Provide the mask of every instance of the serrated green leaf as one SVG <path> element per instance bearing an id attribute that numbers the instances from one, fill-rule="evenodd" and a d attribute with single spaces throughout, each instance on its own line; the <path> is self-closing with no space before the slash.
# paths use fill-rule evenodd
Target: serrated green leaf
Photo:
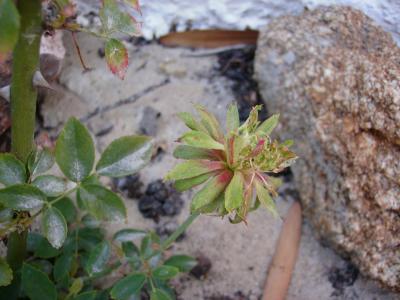
<path id="1" fill-rule="evenodd" d="M 43 173 L 47 171 L 53 166 L 55 162 L 55 159 L 54 154 L 48 149 L 46 148 L 42 150 L 33 150 L 28 159 L 28 169 L 30 173 L 31 177 L 33 177 L 39 174 Z"/>
<path id="2" fill-rule="evenodd" d="M 67 225 L 64 217 L 58 209 L 54 207 L 50 207 L 43 213 L 42 220 L 42 231 L 44 235 L 52 246 L 57 249 L 61 248 L 67 236 Z"/>
<path id="3" fill-rule="evenodd" d="M 57 293 L 55 285 L 51 282 L 46 274 L 39 270 L 28 264 L 24 263 L 22 269 L 22 287 L 27 296 L 32 300 L 57 300 Z"/>
<path id="4" fill-rule="evenodd" d="M 198 131 L 188 131 L 179 139 L 183 142 L 191 146 L 208 149 L 212 149 L 223 150 L 225 149 L 223 144 L 219 143 L 206 133 Z"/>
<path id="5" fill-rule="evenodd" d="M 4 259 L 0 257 L 0 286 L 6 286 L 10 284 L 13 278 L 13 274 L 12 270 L 8 264 Z"/>
<path id="6" fill-rule="evenodd" d="M 140 28 L 134 18 L 127 13 L 122 12 L 115 0 L 104 0 L 102 8 L 100 9 L 99 16 L 102 23 L 102 28 L 105 34 L 111 35 L 114 32 L 119 32 L 130 35 L 140 35 Z"/>
<path id="7" fill-rule="evenodd" d="M 96 299 L 97 293 L 97 291 L 86 291 L 82 293 L 81 293 L 73 298 L 73 300 L 92 300 Z"/>
<path id="8" fill-rule="evenodd" d="M 257 134 L 258 134 L 261 136 L 269 136 L 274 129 L 277 125 L 279 121 L 279 114 L 274 114 L 266 120 L 257 128 L 256 133 Z"/>
<path id="9" fill-rule="evenodd" d="M 11 208 L 18 210 L 28 210 L 41 207 L 46 200 L 46 196 L 37 188 L 31 185 L 25 184 L 19 184 L 13 185 L 0 190 L 0 203 L 6 207 Z"/>
<path id="10" fill-rule="evenodd" d="M 156 289 L 152 291 L 150 295 L 150 300 L 173 300 L 173 298 L 166 292 L 160 289 Z"/>
<path id="11" fill-rule="evenodd" d="M 152 232 L 150 232 L 147 236 L 143 238 L 140 247 L 140 252 L 142 256 L 146 259 L 152 255 L 160 245 L 160 238 L 156 233 Z M 155 259 L 153 263 L 157 261 L 159 257 L 154 256 L 153 258 Z M 150 265 L 152 265 L 152 261 L 149 261 Z"/>
<path id="12" fill-rule="evenodd" d="M 24 183 L 27 179 L 25 167 L 23 163 L 17 159 L 14 155 L 7 153 L 2 153 L 0 156 L 0 182 L 6 186 L 15 184 Z"/>
<path id="13" fill-rule="evenodd" d="M 156 268 L 152 271 L 152 275 L 156 278 L 160 279 L 161 280 L 166 280 L 170 279 L 174 277 L 179 273 L 179 269 L 177 267 L 169 265 L 164 265 Z"/>
<path id="14" fill-rule="evenodd" d="M 86 210 L 91 214 L 98 219 L 102 220 L 111 221 L 120 221 L 126 218 L 126 209 L 124 204 L 121 198 L 116 194 L 102 186 L 94 185 L 85 185 L 78 190 L 78 197 L 79 201 Z"/>
<path id="15" fill-rule="evenodd" d="M 122 250 L 127 260 L 132 268 L 132 270 L 140 270 L 140 269 L 142 265 L 142 260 L 140 256 L 140 251 L 136 245 L 132 242 L 122 242 L 121 247 L 122 245 Z"/>
<path id="16" fill-rule="evenodd" d="M 241 206 L 243 202 L 244 180 L 243 176 L 241 172 L 235 172 L 233 177 L 226 189 L 225 192 L 225 206 L 228 212 L 230 212 L 235 209 Z"/>
<path id="17" fill-rule="evenodd" d="M 176 255 L 172 256 L 163 263 L 167 265 L 175 267 L 181 272 L 189 272 L 193 267 L 197 265 L 197 260 L 194 258 L 190 256 L 184 255 Z"/>
<path id="18" fill-rule="evenodd" d="M 19 35 L 20 23 L 20 17 L 17 8 L 16 8 L 13 0 L 0 0 L 0 54 L 6 54 L 12 51 L 14 47 L 18 40 Z"/>
<path id="19" fill-rule="evenodd" d="M 82 217 L 81 221 L 86 227 L 91 228 L 97 228 L 101 225 L 101 221 L 100 221 L 90 214 L 87 214 Z"/>
<path id="20" fill-rule="evenodd" d="M 213 202 L 224 190 L 229 183 L 232 177 L 232 173 L 229 171 L 224 171 L 218 175 L 208 181 L 204 187 L 198 192 L 194 195 L 191 205 L 191 210 L 196 211 L 209 204 Z"/>
<path id="21" fill-rule="evenodd" d="M 195 119 L 190 113 L 186 112 L 181 112 L 176 115 L 185 123 L 185 124 L 187 127 L 195 131 L 199 131 L 207 133 L 207 131 L 202 124 L 201 124 L 197 121 Z"/>
<path id="22" fill-rule="evenodd" d="M 30 265 L 41 271 L 47 275 L 50 275 L 52 272 L 53 265 L 52 264 L 50 261 L 43 259 L 36 259 L 32 261 L 30 261 Z"/>
<path id="23" fill-rule="evenodd" d="M 107 64 L 112 73 L 117 75 L 120 79 L 124 79 L 129 62 L 129 59 L 127 50 L 123 43 L 116 39 L 111 39 L 106 42 L 105 47 L 105 56 Z"/>
<path id="24" fill-rule="evenodd" d="M 256 180 L 255 186 L 256 188 L 257 197 L 261 204 L 262 205 L 266 208 L 276 217 L 278 216 L 278 212 L 277 214 L 275 203 L 270 195 L 268 191 L 263 185 L 261 181 Z"/>
<path id="25" fill-rule="evenodd" d="M 105 237 L 104 231 L 100 228 L 80 228 L 78 234 L 78 245 L 80 249 L 83 249 L 88 252 L 92 252 L 93 250 Z"/>
<path id="26" fill-rule="evenodd" d="M 144 167 L 150 160 L 152 151 L 152 145 L 149 138 L 145 136 L 126 136 L 113 141 L 104 151 L 96 167 L 97 173 L 101 175 L 113 177 L 120 177 L 134 174 Z"/>
<path id="27" fill-rule="evenodd" d="M 77 182 L 82 181 L 89 176 L 93 168 L 95 153 L 93 141 L 89 132 L 84 125 L 74 118 L 70 118 L 61 132 L 57 140 L 55 153 L 56 161 L 65 176 L 72 181 Z"/>
<path id="28" fill-rule="evenodd" d="M 224 169 L 225 167 L 224 163 L 218 161 L 198 160 L 192 161 L 194 160 L 190 160 L 181 163 L 175 166 L 165 177 L 166 180 L 178 180 L 196 177 L 197 176 L 215 171 Z"/>
<path id="29" fill-rule="evenodd" d="M 44 258 L 51 258 L 56 256 L 60 254 L 60 250 L 56 249 L 48 242 L 46 238 L 39 234 L 35 233 L 28 233 L 27 244 L 27 248 L 29 252 L 33 252 L 35 257 Z"/>
<path id="30" fill-rule="evenodd" d="M 107 241 L 103 241 L 94 248 L 90 255 L 86 265 L 86 270 L 90 276 L 99 273 L 104 270 L 108 261 L 110 257 L 111 251 L 109 243 Z"/>
<path id="31" fill-rule="evenodd" d="M 115 233 L 113 237 L 113 240 L 120 242 L 124 242 L 133 241 L 133 240 L 142 238 L 147 235 L 147 232 L 142 230 L 132 229 L 122 229 Z"/>
<path id="32" fill-rule="evenodd" d="M 200 159 L 217 160 L 217 158 L 216 153 L 212 152 L 216 150 L 212 150 L 201 148 L 185 145 L 180 145 L 175 148 L 173 155 L 175 158 L 182 159 L 190 160 L 193 159 Z"/>
<path id="33" fill-rule="evenodd" d="M 128 300 L 132 298 L 130 297 L 137 295 L 140 291 L 144 284 L 146 280 L 146 276 L 143 274 L 134 274 L 126 277 L 116 282 L 113 287 L 110 294 L 113 299 L 118 300 Z"/>
<path id="34" fill-rule="evenodd" d="M 77 295 L 82 289 L 84 285 L 83 279 L 81 278 L 76 278 L 72 283 L 69 289 L 69 294 L 73 296 Z"/>
<path id="35" fill-rule="evenodd" d="M 240 125 L 239 114 L 237 106 L 235 103 L 231 103 L 233 104 L 230 104 L 227 112 L 226 126 L 228 133 L 232 131 L 236 131 L 239 127 Z"/>
<path id="36" fill-rule="evenodd" d="M 132 242 L 128 241 L 130 242 L 122 242 L 122 249 L 126 257 L 139 257 L 140 252 L 136 245 Z"/>
<path id="37" fill-rule="evenodd" d="M 65 219 L 68 223 L 72 223 L 76 220 L 77 212 L 76 208 L 74 204 L 70 198 L 66 197 L 64 197 L 52 205 L 59 210 L 63 215 Z"/>
<path id="38" fill-rule="evenodd" d="M 64 280 L 69 275 L 72 265 L 75 256 L 70 253 L 64 253 L 64 254 L 57 258 L 55 262 L 53 272 L 53 276 L 55 281 L 60 282 Z"/>
<path id="39" fill-rule="evenodd" d="M 174 183 L 174 187 L 177 191 L 182 192 L 187 190 L 191 188 L 201 184 L 208 180 L 210 177 L 215 175 L 215 172 L 209 172 L 211 173 L 204 174 L 191 178 L 184 179 L 180 180 L 176 180 Z"/>
<path id="40" fill-rule="evenodd" d="M 45 194 L 50 197 L 55 197 L 60 195 L 64 193 L 67 189 L 67 183 L 64 179 L 51 175 L 42 175 L 37 177 L 32 181 L 32 185 L 37 187 L 39 189 Z"/>

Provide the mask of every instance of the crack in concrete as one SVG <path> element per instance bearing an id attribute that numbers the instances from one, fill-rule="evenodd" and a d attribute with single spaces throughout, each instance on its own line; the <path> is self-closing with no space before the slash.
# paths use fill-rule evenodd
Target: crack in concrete
<path id="1" fill-rule="evenodd" d="M 170 83 L 170 79 L 166 77 L 166 79 L 159 83 L 155 85 L 150 86 L 147 88 L 143 90 L 138 93 L 134 94 L 128 98 L 122 99 L 111 105 L 107 105 L 102 107 L 97 108 L 93 111 L 89 113 L 85 116 L 80 118 L 80 121 L 85 122 L 89 121 L 89 120 L 98 115 L 101 114 L 108 112 L 114 109 L 125 105 L 134 103 L 147 94 L 152 92 Z"/>

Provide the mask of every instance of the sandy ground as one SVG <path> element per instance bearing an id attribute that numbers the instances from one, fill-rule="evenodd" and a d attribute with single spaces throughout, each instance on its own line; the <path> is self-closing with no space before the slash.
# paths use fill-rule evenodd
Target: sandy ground
<path id="1" fill-rule="evenodd" d="M 58 92 L 49 93 L 41 106 L 41 113 L 44 118 L 43 126 L 54 136 L 69 116 L 74 115 L 82 119 L 97 138 L 97 149 L 102 150 L 112 140 L 120 136 L 135 133 L 148 115 L 142 114 L 147 105 L 162 114 L 156 121 L 155 144 L 164 147 L 166 152 L 139 174 L 145 184 L 153 180 L 162 178 L 177 161 L 171 155 L 175 140 L 185 129 L 174 114 L 180 111 L 193 111 L 192 103 L 200 103 L 206 106 L 223 121 L 226 107 L 234 98 L 230 88 L 231 83 L 216 71 L 217 56 L 197 57 L 189 56 L 193 51 L 185 49 L 167 49 L 155 44 L 136 46 L 131 45 L 129 54 L 131 63 L 124 81 L 120 80 L 107 71 L 104 60 L 97 53 L 102 46 L 101 42 L 86 35 L 79 37 L 79 42 L 88 65 L 95 70 L 83 74 L 77 55 L 69 45 Z M 187 275 L 175 282 L 180 299 L 259 299 L 283 219 L 275 219 L 261 208 L 249 217 L 248 225 L 231 225 L 228 221 L 213 217 L 201 216 L 188 231 L 182 242 L 176 244 L 173 249 L 174 253 L 203 254 L 212 260 L 212 269 L 203 281 Z M 287 299 L 305 300 L 322 299 L 400 299 L 396 295 L 381 289 L 374 283 L 358 275 L 349 275 L 349 264 L 315 239 L 309 225 L 304 220 L 299 255 Z M 130 227 L 155 229 L 156 224 L 150 219 L 144 219 L 137 208 L 137 201 L 126 200 L 128 211 L 128 224 L 113 224 L 108 226 L 110 233 L 120 228 Z M 283 218 L 293 199 L 290 192 L 293 186 L 289 183 L 283 187 L 282 196 L 277 200 L 279 213 Z M 188 213 L 188 207 L 192 191 L 182 195 L 185 201 L 185 208 L 175 220 L 182 223 Z M 164 216 L 160 223 L 170 220 Z M 70 40 L 66 37 L 66 44 L 70 45 Z"/>

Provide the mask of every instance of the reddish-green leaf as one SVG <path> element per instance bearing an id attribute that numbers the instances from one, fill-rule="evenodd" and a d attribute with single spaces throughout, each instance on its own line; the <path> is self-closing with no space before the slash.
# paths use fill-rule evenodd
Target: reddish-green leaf
<path id="1" fill-rule="evenodd" d="M 225 167 L 224 163 L 218 161 L 196 160 L 195 161 L 189 160 L 191 161 L 186 161 L 179 164 L 172 170 L 166 175 L 165 180 L 179 180 L 183 179 L 192 178 L 204 174 L 214 171 L 222 169 Z"/>
<path id="2" fill-rule="evenodd" d="M 126 13 L 121 10 L 117 4 L 116 0 L 103 0 L 103 5 L 99 13 L 100 19 L 102 23 L 102 26 L 104 33 L 110 35 L 114 32 L 118 32 L 130 35 L 140 35 L 140 28 L 138 24 L 133 17 Z"/>
<path id="3" fill-rule="evenodd" d="M 204 182 L 209 179 L 209 178 L 215 174 L 214 172 L 211 172 L 204 174 L 191 178 L 184 179 L 175 181 L 174 186 L 177 191 L 182 192 L 200 184 Z"/>
<path id="4" fill-rule="evenodd" d="M 233 177 L 226 189 L 225 192 L 225 206 L 229 213 L 230 212 L 239 207 L 243 202 L 243 197 L 244 181 L 243 176 L 241 172 L 235 172 Z"/>
<path id="5" fill-rule="evenodd" d="M 223 191 L 230 181 L 232 177 L 232 171 L 225 171 L 208 181 L 204 187 L 198 192 L 197 192 L 192 201 L 191 208 L 192 211 L 196 211 L 205 206 L 213 202 Z"/>
<path id="6" fill-rule="evenodd" d="M 227 113 L 226 126 L 228 133 L 232 131 L 234 131 L 238 129 L 240 124 L 239 115 L 238 109 L 236 104 L 232 103 L 229 107 Z"/>
<path id="7" fill-rule="evenodd" d="M 203 106 L 197 105 L 196 108 L 201 118 L 201 122 L 211 136 L 216 140 L 222 140 L 223 138 L 223 134 L 221 130 L 220 125 L 218 121 L 214 115 L 206 110 Z"/>
<path id="8" fill-rule="evenodd" d="M 270 135 L 273 130 L 277 125 L 279 121 L 279 114 L 275 114 L 273 115 L 262 123 L 257 129 L 256 133 L 262 136 Z"/>
<path id="9" fill-rule="evenodd" d="M 212 149 L 225 150 L 224 145 L 220 143 L 215 140 L 209 135 L 203 132 L 195 131 L 190 131 L 186 133 L 180 138 L 180 140 L 189 145 L 201 148 Z"/>
<path id="10" fill-rule="evenodd" d="M 119 78 L 124 79 L 129 62 L 127 49 L 125 47 L 122 42 L 116 39 L 111 39 L 106 42 L 105 49 L 106 63 L 107 61 L 108 66 L 112 73 L 117 75 Z"/>
<path id="11" fill-rule="evenodd" d="M 278 215 L 276 209 L 275 204 L 267 189 L 265 188 L 261 180 L 256 179 L 256 185 L 255 183 L 256 189 L 257 197 L 262 205 L 268 209 L 274 216 L 277 216 Z"/>
<path id="12" fill-rule="evenodd" d="M 197 121 L 195 119 L 190 113 L 186 112 L 181 112 L 176 115 L 185 123 L 185 124 L 187 127 L 191 129 L 196 131 L 200 131 L 207 132 L 207 131 L 203 126 L 202 124 L 201 124 Z"/>
<path id="13" fill-rule="evenodd" d="M 173 153 L 173 154 L 175 158 L 184 159 L 202 159 L 217 160 L 217 153 L 214 152 L 219 152 L 219 150 L 213 150 L 201 148 L 185 145 L 180 145 L 178 146 L 177 146 Z"/>

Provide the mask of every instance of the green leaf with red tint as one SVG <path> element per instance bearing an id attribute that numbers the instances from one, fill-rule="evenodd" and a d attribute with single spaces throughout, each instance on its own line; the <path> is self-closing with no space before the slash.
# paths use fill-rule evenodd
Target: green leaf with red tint
<path id="1" fill-rule="evenodd" d="M 220 143 L 215 140 L 209 135 L 207 133 L 196 131 L 190 131 L 186 133 L 179 139 L 183 142 L 191 146 L 199 147 L 200 148 L 210 149 L 225 150 L 224 145 Z"/>
<path id="2" fill-rule="evenodd" d="M 125 47 L 122 42 L 116 39 L 111 39 L 106 42 L 105 49 L 105 53 L 106 59 L 108 66 L 112 73 L 117 75 L 120 79 L 124 79 L 129 62 L 127 49 Z"/>
<path id="3" fill-rule="evenodd" d="M 191 178 L 214 171 L 222 169 L 225 167 L 225 164 L 221 162 L 216 161 L 198 160 L 193 161 L 186 161 L 178 165 L 166 175 L 165 180 L 179 180 L 184 179 Z"/>
<path id="4" fill-rule="evenodd" d="M 193 116 L 193 115 L 187 112 L 182 112 L 177 114 L 177 116 L 184 122 L 187 127 L 193 130 L 197 131 L 201 131 L 207 133 L 207 131 L 202 124 L 199 123 Z"/>
<path id="5" fill-rule="evenodd" d="M 263 183 L 260 179 L 256 179 L 255 185 L 256 189 L 257 197 L 261 204 L 271 212 L 275 217 L 278 215 L 276 209 L 275 204 L 267 189 L 265 188 Z"/>
<path id="6" fill-rule="evenodd" d="M 221 130 L 220 125 L 218 121 L 214 115 L 206 110 L 203 106 L 197 105 L 196 104 L 196 108 L 201 118 L 201 122 L 208 132 L 215 140 L 219 141 L 223 140 L 223 134 Z"/>
<path id="7" fill-rule="evenodd" d="M 140 35 L 140 29 L 139 25 L 134 18 L 127 13 L 123 12 L 119 7 L 116 0 L 103 0 L 103 5 L 99 12 L 99 16 L 102 23 L 102 27 L 103 31 L 106 35 L 112 35 L 114 32 L 118 32 L 130 35 Z"/>
<path id="8" fill-rule="evenodd" d="M 243 201 L 244 179 L 242 173 L 238 171 L 236 172 L 235 172 L 233 177 L 226 189 L 225 192 L 225 206 L 228 212 L 230 212 L 235 209 L 241 206 L 243 202 Z"/>
<path id="9" fill-rule="evenodd" d="M 200 184 L 204 182 L 210 178 L 212 176 L 216 174 L 214 172 L 210 172 L 205 174 L 204 174 L 191 178 L 184 179 L 175 181 L 174 186 L 177 191 L 182 192 Z"/>
<path id="10" fill-rule="evenodd" d="M 256 133 L 261 135 L 264 136 L 269 136 L 273 130 L 277 125 L 279 121 L 279 114 L 275 114 L 266 120 L 257 128 Z"/>
<path id="11" fill-rule="evenodd" d="M 172 155 L 176 158 L 189 160 L 194 159 L 192 160 L 201 159 L 218 160 L 220 156 L 217 152 L 222 152 L 219 150 L 213 150 L 201 148 L 185 145 L 181 145 L 177 146 Z"/>
<path id="12" fill-rule="evenodd" d="M 125 0 L 127 3 L 133 6 L 133 8 L 141 14 L 142 14 L 141 12 L 141 8 L 140 5 L 139 0 Z"/>
<path id="13" fill-rule="evenodd" d="M 233 175 L 231 171 L 226 170 L 210 180 L 205 185 L 194 197 L 192 202 L 191 207 L 192 212 L 195 212 L 205 206 L 213 202 L 224 190 L 231 180 Z"/>
<path id="14" fill-rule="evenodd" d="M 232 103 L 229 107 L 227 113 L 226 123 L 226 127 L 228 132 L 229 133 L 238 129 L 240 124 L 238 108 L 236 104 Z"/>

